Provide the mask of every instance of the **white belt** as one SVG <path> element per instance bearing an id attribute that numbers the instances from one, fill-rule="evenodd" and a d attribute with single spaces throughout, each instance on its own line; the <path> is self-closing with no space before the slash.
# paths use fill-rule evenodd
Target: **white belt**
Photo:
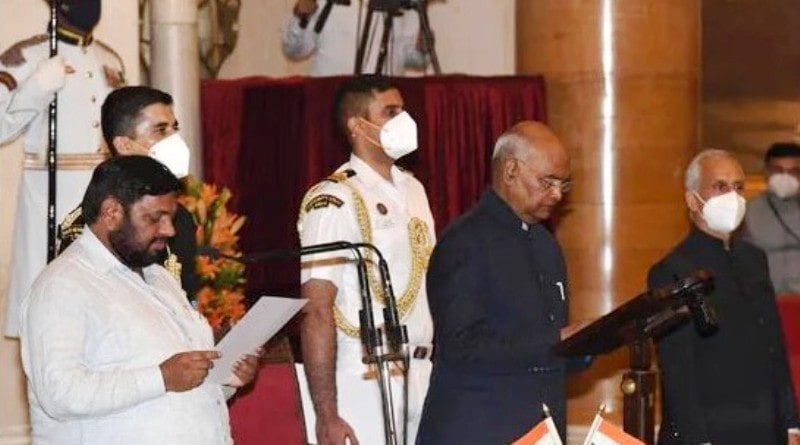
<path id="1" fill-rule="evenodd" d="M 64 153 L 62 154 L 57 154 L 57 169 L 62 170 L 92 170 L 109 156 L 105 153 Z M 47 165 L 46 158 L 35 153 L 25 153 L 23 168 L 26 170 L 47 170 Z"/>

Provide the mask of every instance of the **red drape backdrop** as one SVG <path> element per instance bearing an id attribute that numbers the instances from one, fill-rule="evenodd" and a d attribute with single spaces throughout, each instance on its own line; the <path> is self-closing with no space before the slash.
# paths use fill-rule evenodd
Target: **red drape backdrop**
<path id="1" fill-rule="evenodd" d="M 337 133 L 331 111 L 334 91 L 342 78 L 291 78 L 287 79 L 248 78 L 232 81 L 212 81 L 204 83 L 202 90 L 203 156 L 205 181 L 230 187 L 234 193 L 233 210 L 245 214 L 248 220 L 242 233 L 242 247 L 245 253 L 297 245 L 296 222 L 300 202 L 306 189 L 326 176 L 347 159 L 348 153 L 344 141 Z M 445 76 L 395 79 L 404 96 L 407 110 L 418 121 L 420 149 L 403 162 L 426 186 L 438 232 L 476 202 L 489 179 L 491 154 L 494 140 L 514 122 L 525 119 L 545 120 L 545 92 L 542 77 L 488 77 Z M 249 290 L 252 294 L 265 292 L 296 295 L 298 291 L 299 264 L 296 260 L 248 267 Z"/>

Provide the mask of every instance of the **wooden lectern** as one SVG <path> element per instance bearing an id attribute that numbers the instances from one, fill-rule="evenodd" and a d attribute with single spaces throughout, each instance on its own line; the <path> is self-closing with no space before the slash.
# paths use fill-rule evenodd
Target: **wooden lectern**
<path id="1" fill-rule="evenodd" d="M 699 330 L 704 331 L 717 328 L 714 313 L 705 306 L 704 298 L 713 288 L 713 276 L 709 271 L 701 269 L 669 286 L 650 290 L 630 300 L 554 346 L 554 353 L 564 356 L 580 356 L 606 354 L 624 345 L 628 346 L 630 353 L 630 368 L 624 375 L 621 386 L 624 397 L 624 430 L 649 444 L 654 444 L 654 406 L 656 383 L 656 371 L 652 370 L 651 339 L 680 324 L 693 321 Z"/>

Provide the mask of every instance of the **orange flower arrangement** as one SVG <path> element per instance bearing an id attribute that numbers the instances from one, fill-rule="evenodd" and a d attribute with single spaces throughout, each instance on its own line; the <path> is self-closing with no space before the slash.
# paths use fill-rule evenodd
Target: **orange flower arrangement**
<path id="1" fill-rule="evenodd" d="M 222 335 L 243 316 L 246 310 L 244 303 L 245 277 L 245 268 L 243 264 L 227 258 L 212 259 L 207 255 L 199 255 L 196 259 L 196 268 L 200 282 L 200 288 L 197 294 L 198 309 L 208 320 L 218 337 Z M 224 188 L 220 191 L 217 186 L 204 183 L 192 177 L 187 177 L 185 184 L 185 192 L 178 200 L 192 214 L 197 227 L 196 238 L 198 246 L 206 246 L 212 248 L 226 256 L 237 257 L 241 255 L 238 246 L 239 237 L 237 234 L 247 218 L 227 211 L 227 204 L 231 196 L 230 189 Z"/>

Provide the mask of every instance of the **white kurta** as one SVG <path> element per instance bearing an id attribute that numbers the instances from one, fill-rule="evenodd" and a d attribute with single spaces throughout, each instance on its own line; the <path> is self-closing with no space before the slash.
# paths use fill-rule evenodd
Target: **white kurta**
<path id="1" fill-rule="evenodd" d="M 387 181 L 356 156 L 351 156 L 350 162 L 340 167 L 339 172 L 351 169 L 356 173 L 346 181 L 360 193 L 369 215 L 372 243 L 380 249 L 387 261 L 397 300 L 402 300 L 416 272 L 418 289 L 412 305 L 401 321 L 407 325 L 411 350 L 418 346 L 426 347 L 430 351 L 433 329 L 427 301 L 424 276 L 428 257 L 435 241 L 434 223 L 424 188 L 413 176 L 396 167 L 392 167 L 392 182 Z M 352 425 L 361 444 L 376 444 L 385 442 L 379 383 L 374 370 L 362 364 L 362 348 L 360 340 L 338 328 L 337 333 L 337 371 L 338 407 L 340 416 Z M 311 190 L 304 201 L 306 206 L 301 212 L 298 229 L 302 246 L 338 241 L 363 242 L 352 189 L 342 183 L 326 181 Z M 355 263 L 346 251 L 304 257 L 301 269 L 301 282 L 316 279 L 330 280 L 337 288 L 336 306 L 350 325 L 358 328 L 358 312 L 361 307 L 360 287 Z M 425 356 L 422 360 L 412 359 L 409 374 L 409 444 L 414 442 L 430 374 L 430 361 Z M 307 430 L 311 442 L 315 444 L 315 416 L 308 392 L 306 379 L 301 367 L 299 376 Z M 421 222 L 424 248 L 416 250 L 424 257 L 423 270 L 414 271 L 414 258 L 410 230 L 412 219 Z M 396 375 L 393 379 L 394 408 L 399 431 L 403 423 L 402 377 Z M 374 317 L 378 326 L 383 323 L 382 304 L 373 298 Z M 328 206 L 311 204 L 316 201 Z"/>
<path id="2" fill-rule="evenodd" d="M 187 392 L 166 392 L 159 364 L 176 353 L 191 350 L 208 350 L 213 348 L 213 334 L 205 318 L 191 307 L 177 281 L 159 264 L 143 269 L 144 279 L 123 264 L 87 228 L 76 242 L 50 264 L 34 283 L 32 290 L 21 306 L 21 350 L 23 367 L 27 376 L 33 443 L 66 445 L 89 444 L 217 445 L 231 443 L 227 407 L 222 385 L 207 383 Z"/>
<path id="3" fill-rule="evenodd" d="M 48 182 L 45 162 L 48 128 L 48 106 L 54 95 L 41 89 L 30 77 L 41 62 L 49 57 L 49 44 L 45 41 L 21 48 L 22 63 L 0 64 L 0 72 L 9 73 L 19 84 L 12 91 L 0 82 L 0 145 L 23 134 L 25 149 L 25 165 L 19 190 L 13 241 L 13 259 L 9 287 L 6 321 L 6 335 L 14 337 L 18 335 L 18 309 L 20 300 L 28 291 L 35 277 L 46 266 L 47 248 L 47 210 Z M 121 81 L 122 68 L 120 59 L 106 47 L 96 42 L 84 47 L 59 42 L 59 52 L 76 72 L 68 75 L 65 86 L 58 94 L 58 126 L 57 149 L 60 157 L 57 178 L 56 223 L 60 223 L 64 216 L 80 204 L 94 167 L 101 158 L 98 154 L 102 141 L 100 122 L 100 110 L 102 103 L 117 81 Z"/>
<path id="4" fill-rule="evenodd" d="M 359 9 L 362 15 L 361 22 L 362 27 L 367 8 L 367 2 L 355 0 L 360 6 L 353 5 L 348 6 L 334 5 L 322 31 L 318 34 L 313 31 L 315 25 L 325 3 L 320 1 L 320 6 L 310 18 L 306 29 L 301 28 L 299 19 L 293 15 L 288 18 L 284 26 L 282 40 L 284 54 L 291 59 L 298 60 L 313 57 L 312 65 L 309 75 L 314 76 L 328 76 L 353 74 L 360 35 L 358 31 L 359 23 Z M 401 76 L 405 74 L 407 68 L 423 68 L 427 60 L 416 48 L 417 37 L 419 30 L 419 17 L 415 11 L 404 11 L 402 16 L 394 17 L 392 26 L 393 32 L 390 42 L 389 55 L 386 60 L 386 74 Z M 380 39 L 383 31 L 384 13 L 373 14 L 374 37 L 369 45 L 370 50 L 364 60 L 363 73 L 373 73 L 376 67 Z"/>

